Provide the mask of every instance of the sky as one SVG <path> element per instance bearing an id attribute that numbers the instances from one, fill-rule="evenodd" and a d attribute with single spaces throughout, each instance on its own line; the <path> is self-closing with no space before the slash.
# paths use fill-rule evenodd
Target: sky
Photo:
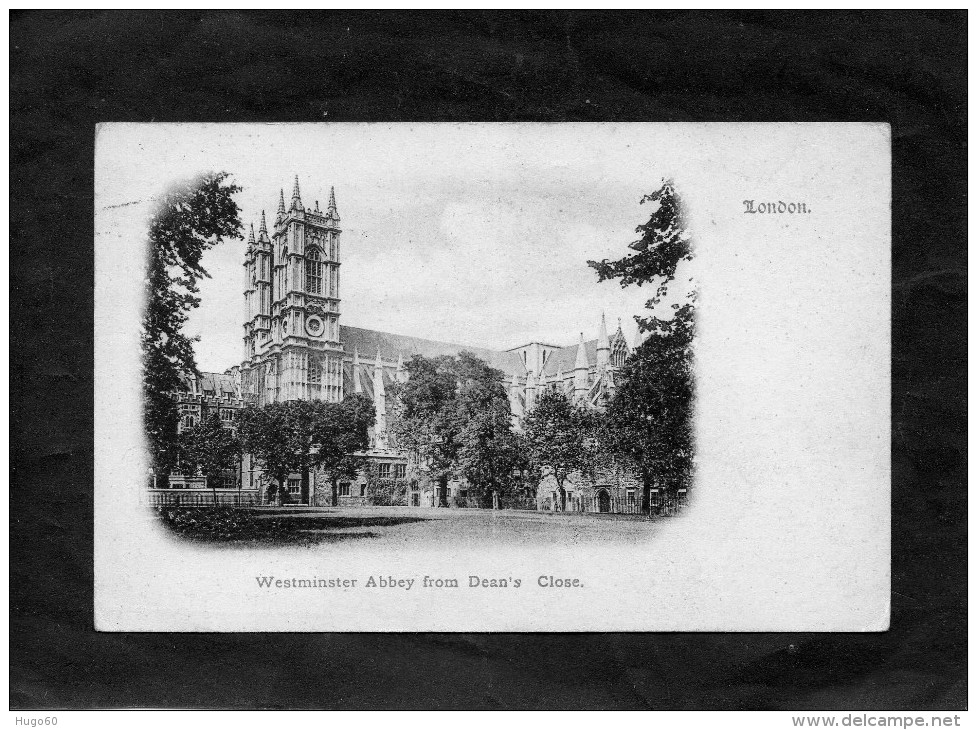
<path id="1" fill-rule="evenodd" d="M 206 170 L 226 170 L 243 190 L 237 196 L 245 226 L 257 224 L 263 208 L 272 224 L 281 187 L 288 203 L 296 174 L 305 206 L 324 206 L 334 185 L 342 227 L 341 324 L 481 347 L 508 349 L 534 340 L 562 346 L 595 337 L 602 312 L 612 333 L 620 317 L 629 342 L 635 335 L 634 315 L 645 313 L 644 304 L 653 293 L 651 287 L 622 289 L 616 281 L 599 283 L 587 259 L 620 258 L 637 237 L 635 227 L 647 220 L 653 208 L 638 202 L 673 171 L 654 134 L 635 134 L 635 126 L 423 124 L 411 125 L 192 125 L 125 125 L 129 133 L 112 137 L 112 154 L 124 161 L 125 175 L 106 174 L 100 196 L 108 207 L 158 196 L 168 182 Z M 204 254 L 203 265 L 212 277 L 201 284 L 201 306 L 191 313 L 185 332 L 200 339 L 195 348 L 200 370 L 221 372 L 242 358 L 244 239 L 225 242 Z"/>

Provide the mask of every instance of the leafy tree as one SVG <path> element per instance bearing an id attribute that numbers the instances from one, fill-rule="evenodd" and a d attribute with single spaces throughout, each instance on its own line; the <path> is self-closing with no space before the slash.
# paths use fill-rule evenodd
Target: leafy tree
<path id="1" fill-rule="evenodd" d="M 174 465 L 177 453 L 177 434 L 178 412 L 171 394 L 180 387 L 182 374 L 197 373 L 191 339 L 182 333 L 182 329 L 191 310 L 198 306 L 199 279 L 208 275 L 201 265 L 202 253 L 228 238 L 238 238 L 241 225 L 239 209 L 233 197 L 241 188 L 227 182 L 228 173 L 208 173 L 175 185 L 163 196 L 149 222 L 148 241 L 148 259 L 145 282 L 146 304 L 140 336 L 143 358 L 144 421 L 152 465 L 158 474 L 166 478 Z"/>
<path id="2" fill-rule="evenodd" d="M 692 306 L 686 305 L 667 323 L 667 328 L 649 337 L 626 362 L 620 373 L 620 384 L 610 402 L 602 420 L 600 439 L 610 452 L 635 465 L 642 478 L 642 510 L 650 512 L 650 491 L 657 484 L 670 492 L 690 486 L 693 462 L 694 436 L 692 424 L 694 385 L 690 344 L 695 331 Z"/>
<path id="3" fill-rule="evenodd" d="M 231 429 L 226 429 L 216 412 L 195 427 L 185 430 L 180 434 L 179 441 L 180 462 L 185 474 L 191 475 L 198 474 L 205 477 L 213 492 L 214 504 L 217 504 L 216 487 L 222 480 L 224 471 L 236 468 L 241 451 L 240 442 Z"/>
<path id="4" fill-rule="evenodd" d="M 375 408 L 372 400 L 361 394 L 350 394 L 339 404 L 326 404 L 330 407 L 325 409 L 329 418 L 327 423 L 323 423 L 317 437 L 317 449 L 313 456 L 313 465 L 322 469 L 334 490 L 338 488 L 338 482 L 343 479 L 355 479 L 365 464 L 365 458 L 358 453 L 366 450 L 369 446 L 369 428 L 375 424 Z"/>
<path id="5" fill-rule="evenodd" d="M 566 510 L 566 479 L 575 472 L 588 472 L 592 470 L 595 456 L 594 447 L 594 420 L 590 411 L 574 403 L 563 392 L 547 391 L 542 394 L 533 408 L 525 417 L 524 426 L 526 444 L 531 461 L 543 475 L 552 475 L 557 483 L 559 498 L 559 510 Z"/>
<path id="6" fill-rule="evenodd" d="M 457 362 L 459 385 L 457 394 L 459 419 L 461 426 L 460 440 L 462 445 L 458 454 L 459 474 L 468 481 L 470 494 L 483 506 L 497 506 L 497 500 L 508 497 L 515 486 L 513 472 L 521 464 L 517 436 L 513 433 L 511 406 L 508 395 L 502 383 L 503 373 L 468 352 L 461 352 Z"/>
<path id="7" fill-rule="evenodd" d="M 457 377 L 454 358 L 449 356 L 431 358 L 415 355 L 405 366 L 408 376 L 407 382 L 395 385 L 391 392 L 395 406 L 395 413 L 389 424 L 390 430 L 400 444 L 416 462 L 424 465 L 432 481 L 437 484 L 439 506 L 447 506 L 447 483 L 456 474 L 458 455 L 461 447 L 459 421 L 457 417 Z"/>
<path id="8" fill-rule="evenodd" d="M 693 257 L 693 241 L 681 201 L 672 182 L 666 179 L 659 189 L 641 200 L 658 204 L 647 222 L 636 229 L 641 237 L 629 246 L 634 252 L 617 261 L 587 262 L 597 271 L 600 281 L 617 278 L 623 287 L 649 285 L 656 286 L 655 295 L 646 302 L 647 317 L 635 316 L 641 330 L 650 333 L 645 341 L 628 360 L 619 374 L 619 385 L 609 404 L 600 428 L 600 441 L 614 454 L 635 465 L 643 480 L 642 508 L 650 511 L 650 490 L 656 483 L 671 491 L 690 486 L 694 446 L 692 422 L 694 389 L 692 344 L 695 333 L 695 291 L 689 292 L 684 304 L 672 303 L 673 316 L 669 319 L 658 318 L 655 311 L 676 278 L 679 265 Z"/>
<path id="9" fill-rule="evenodd" d="M 465 477 L 476 494 L 484 503 L 491 499 L 492 493 L 505 491 L 513 468 L 513 452 L 515 443 L 512 439 L 510 405 L 502 382 L 503 374 L 469 352 L 462 352 L 458 357 L 446 356 L 431 358 L 416 356 L 406 364 L 409 379 L 392 390 L 395 409 L 390 428 L 399 445 L 410 453 L 413 460 L 424 465 L 429 476 L 437 486 L 439 506 L 447 506 L 447 485 L 451 478 Z"/>
<path id="10" fill-rule="evenodd" d="M 515 449 L 517 457 L 513 472 L 514 485 L 510 499 L 521 507 L 530 507 L 535 508 L 539 486 L 543 476 L 539 467 L 530 456 L 526 435 L 522 433 L 514 433 Z"/>
<path id="11" fill-rule="evenodd" d="M 263 470 L 277 482 L 279 490 L 283 490 L 289 473 L 299 472 L 302 476 L 301 501 L 309 501 L 309 473 L 321 467 L 328 473 L 333 484 L 344 475 L 355 476 L 361 462 L 354 453 L 368 448 L 368 430 L 374 419 L 373 403 L 363 395 L 351 395 L 338 404 L 320 401 L 298 400 L 244 408 L 239 416 L 239 428 L 245 447 L 261 464 Z"/>
<path id="12" fill-rule="evenodd" d="M 289 473 L 297 472 L 301 467 L 300 456 L 294 444 L 291 430 L 290 403 L 281 402 L 268 404 L 260 407 L 252 405 L 241 410 L 238 415 L 238 431 L 245 450 L 259 463 L 263 471 L 275 481 L 279 490 L 283 490 Z"/>
<path id="13" fill-rule="evenodd" d="M 511 428 L 508 397 L 503 407 L 498 401 L 487 404 L 485 408 L 473 412 L 464 427 L 461 435 L 462 447 L 459 453 L 460 472 L 470 484 L 470 494 L 484 506 L 495 506 L 495 495 L 500 499 L 509 497 L 517 485 L 513 473 L 521 463 L 518 440 Z"/>
<path id="14" fill-rule="evenodd" d="M 641 205 L 647 202 L 659 204 L 646 223 L 635 228 L 640 238 L 628 245 L 635 252 L 615 261 L 587 261 L 588 265 L 596 271 L 601 282 L 610 279 L 618 279 L 622 288 L 632 285 L 656 285 L 655 295 L 645 303 L 650 315 L 643 317 L 634 317 L 644 331 L 655 331 L 666 326 L 665 321 L 654 316 L 654 310 L 668 293 L 670 285 L 674 282 L 680 263 L 691 261 L 693 256 L 693 244 L 682 202 L 671 180 L 664 180 L 658 190 L 641 198 Z"/>

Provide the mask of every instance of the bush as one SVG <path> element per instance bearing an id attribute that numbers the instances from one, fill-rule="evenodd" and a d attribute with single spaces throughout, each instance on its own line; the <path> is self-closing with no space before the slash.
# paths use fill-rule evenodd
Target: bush
<path id="1" fill-rule="evenodd" d="M 502 508 L 508 509 L 537 510 L 537 502 L 535 497 L 525 494 L 514 494 L 504 497 L 501 504 Z"/>
<path id="2" fill-rule="evenodd" d="M 407 504 L 407 484 L 403 481 L 391 479 L 377 479 L 367 486 L 367 504 L 374 506 L 403 506 Z"/>
<path id="3" fill-rule="evenodd" d="M 222 540 L 253 531 L 255 524 L 255 515 L 250 510 L 231 507 L 214 506 L 201 508 L 162 506 L 157 508 L 157 513 L 163 522 L 171 529 L 180 534 L 197 538 Z"/>

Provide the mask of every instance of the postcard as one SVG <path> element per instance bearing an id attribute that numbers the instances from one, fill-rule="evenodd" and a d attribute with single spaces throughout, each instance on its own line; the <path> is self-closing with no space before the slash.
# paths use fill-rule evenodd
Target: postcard
<path id="1" fill-rule="evenodd" d="M 491 632 L 719 631 L 883 631 L 890 625 L 890 133 L 887 124 L 579 123 L 149 124 L 110 123 L 95 130 L 95 618 L 98 631 L 440 631 Z"/>

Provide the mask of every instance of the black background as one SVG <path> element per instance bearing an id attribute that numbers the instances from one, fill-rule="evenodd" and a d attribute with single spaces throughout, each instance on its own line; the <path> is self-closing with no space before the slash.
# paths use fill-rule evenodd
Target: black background
<path id="1" fill-rule="evenodd" d="M 161 707 L 416 708 L 962 709 L 966 704 L 966 13 L 683 12 L 619 13 L 348 13 L 93 12 L 21 12 L 11 15 L 10 281 L 11 405 L 11 708 Z M 97 121 L 889 121 L 893 140 L 893 606 L 891 631 L 878 634 L 572 634 L 568 635 L 376 634 L 97 634 L 92 629 L 93 349 L 93 138 Z"/>

